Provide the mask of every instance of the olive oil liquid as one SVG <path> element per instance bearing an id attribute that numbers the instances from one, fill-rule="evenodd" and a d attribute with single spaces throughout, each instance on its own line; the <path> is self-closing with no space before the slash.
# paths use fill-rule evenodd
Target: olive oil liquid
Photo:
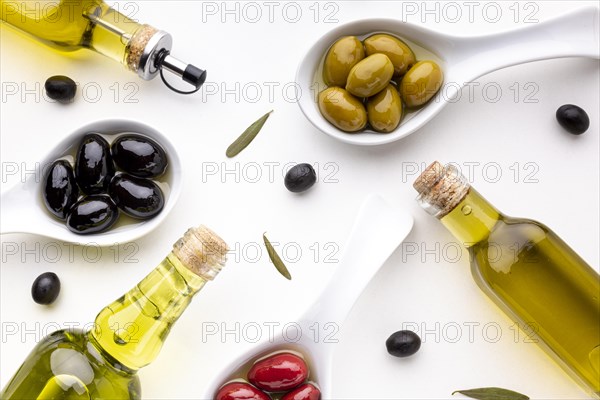
<path id="1" fill-rule="evenodd" d="M 38 40 L 59 51 L 73 51 L 85 48 L 90 48 L 121 63 L 126 65 L 127 48 L 129 41 L 141 25 L 111 8 L 100 0 L 49 0 L 27 1 L 0 0 L 0 19 L 28 34 L 30 38 Z"/>
<path id="2" fill-rule="evenodd" d="M 75 329 L 56 331 L 39 342 L 8 384 L 0 394 L 0 398 L 7 400 L 36 399 L 40 400 L 59 399 L 71 400 L 112 399 L 141 399 L 140 381 L 137 375 L 117 365 L 111 365 L 107 360 L 107 356 L 95 348 L 91 343 L 87 332 Z"/>
<path id="3" fill-rule="evenodd" d="M 134 370 L 144 367 L 153 361 L 159 353 L 171 327 L 191 302 L 192 296 L 204 286 L 206 281 L 183 266 L 177 257 L 171 253 L 161 264 L 134 288 L 101 311 L 96 318 L 94 330 L 90 332 L 91 340 L 108 353 L 118 357 L 119 362 L 128 368 Z"/>
<path id="4" fill-rule="evenodd" d="M 80 330 L 62 330 L 45 337 L 33 350 L 0 395 L 3 400 L 32 399 L 141 399 L 140 383 L 136 371 L 153 361 L 158 354 L 171 328 L 191 301 L 193 295 L 203 287 L 207 281 L 183 265 L 177 256 L 172 253 L 133 289 L 101 311 L 95 321 L 95 327 L 86 333 Z"/>
<path id="5" fill-rule="evenodd" d="M 528 334 L 544 348 L 550 356 L 577 380 L 583 383 L 595 395 L 600 397 L 600 276 L 555 234 L 545 226 L 534 221 L 503 216 L 478 193 L 471 188 L 465 198 L 440 221 L 469 248 L 472 275 L 482 290 Z"/>

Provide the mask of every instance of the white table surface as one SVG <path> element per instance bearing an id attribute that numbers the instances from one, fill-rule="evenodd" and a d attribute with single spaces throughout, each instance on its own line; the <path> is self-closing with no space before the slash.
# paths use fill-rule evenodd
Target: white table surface
<path id="1" fill-rule="evenodd" d="M 135 243 L 107 248 L 77 247 L 30 235 L 2 235 L 0 314 L 1 332 L 0 385 L 4 386 L 41 336 L 58 328 L 89 324 L 101 308 L 128 290 L 166 255 L 172 243 L 191 225 L 206 224 L 222 235 L 234 249 L 225 271 L 200 293 L 175 327 L 156 362 L 141 371 L 144 399 L 197 399 L 217 369 L 253 344 L 243 339 L 244 329 L 254 323 L 290 323 L 311 304 L 331 276 L 358 207 L 367 193 L 376 192 L 407 209 L 415 218 L 414 231 L 369 285 L 339 333 L 334 372 L 335 399 L 447 399 L 455 389 L 489 386 L 509 387 L 537 399 L 584 399 L 588 396 L 535 345 L 516 333 L 512 322 L 484 297 L 470 276 L 466 251 L 457 256 L 450 233 L 418 207 L 411 184 L 418 169 L 435 159 L 460 164 L 474 186 L 504 213 L 536 219 L 550 226 L 586 260 L 598 270 L 599 216 L 599 73 L 597 60 L 565 59 L 533 63 L 502 70 L 478 79 L 471 99 L 465 91 L 460 101 L 449 105 L 423 129 L 399 142 L 372 149 L 342 144 L 320 133 L 306 120 L 285 88 L 293 84 L 297 64 L 310 45 L 335 24 L 365 17 L 395 17 L 446 32 L 475 35 L 528 25 L 527 16 L 541 21 L 592 2 L 457 2 L 461 19 L 441 2 L 365 2 L 227 3 L 161 0 L 117 3 L 123 11 L 174 34 L 174 55 L 209 70 L 205 93 L 186 98 L 169 92 L 159 81 L 143 82 L 108 59 L 83 51 L 65 58 L 1 25 L 0 75 L 3 97 L 0 106 L 2 190 L 19 182 L 52 145 L 81 125 L 102 118 L 133 118 L 155 127 L 170 137 L 180 152 L 186 177 L 178 206 L 160 229 Z M 284 189 L 282 171 L 287 162 L 317 163 L 321 181 L 306 195 L 296 196 Z M 55 74 L 69 75 L 81 84 L 75 103 L 63 107 L 40 97 L 44 79 Z M 420 352 L 410 359 L 395 359 L 385 352 L 386 337 L 404 327 L 414 327 L 424 340 Z M 572 102 L 586 109 L 592 122 L 588 132 L 577 138 L 565 132 L 553 118 L 557 107 Z M 32 281 L 45 270 L 58 273 L 63 287 L 59 300 L 51 307 L 38 306 L 29 295 Z M 225 159 L 225 147 L 254 120 L 271 109 L 276 110 L 257 139 L 237 159 Z M 270 265 L 265 251 L 256 255 L 263 231 L 284 246 L 294 280 L 287 282 Z M 226 335 L 205 336 L 210 325 Z M 496 102 L 490 100 L 496 87 L 503 92 Z M 16 85 L 19 93 L 10 96 L 5 90 Z M 496 9 L 502 10 L 498 22 L 492 22 Z M 263 16 L 254 23 L 257 8 Z"/>

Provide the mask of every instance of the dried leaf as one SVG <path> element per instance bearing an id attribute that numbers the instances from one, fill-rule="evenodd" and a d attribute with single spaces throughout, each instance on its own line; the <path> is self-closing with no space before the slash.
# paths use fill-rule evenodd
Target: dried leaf
<path id="1" fill-rule="evenodd" d="M 286 279 L 291 280 L 291 275 L 283 262 L 267 238 L 265 233 L 263 235 L 263 239 L 269 256 L 274 265 L 281 275 L 283 275 Z"/>
<path id="2" fill-rule="evenodd" d="M 493 387 L 489 387 L 487 388 L 479 388 L 467 390 L 459 390 L 452 393 L 452 395 L 459 393 L 472 398 L 479 400 L 529 400 L 529 397 L 520 393 L 513 391 L 505 389 Z"/>
<path id="3" fill-rule="evenodd" d="M 271 111 L 266 114 L 260 118 L 251 125 L 229 146 L 226 152 L 226 156 L 230 158 L 234 157 L 247 147 L 251 143 L 261 130 L 266 121 L 270 115 L 274 111 Z"/>

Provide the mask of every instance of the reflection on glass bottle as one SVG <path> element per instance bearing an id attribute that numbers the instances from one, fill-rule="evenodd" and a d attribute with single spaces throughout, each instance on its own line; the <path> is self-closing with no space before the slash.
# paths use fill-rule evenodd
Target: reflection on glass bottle
<path id="1" fill-rule="evenodd" d="M 196 294 L 208 280 L 213 280 L 225 263 L 226 245 L 219 237 L 205 227 L 199 227 L 188 231 L 174 246 L 173 251 L 147 276 L 126 294 L 102 310 L 97 316 L 94 329 L 86 332 L 79 330 L 61 330 L 46 336 L 33 350 L 0 395 L 2 400 L 32 399 L 141 399 L 141 390 L 137 370 L 149 364 L 156 358 L 171 328 Z"/>
<path id="2" fill-rule="evenodd" d="M 569 372 L 600 398 L 600 277 L 592 268 L 552 231 L 542 224 L 531 220 L 514 218 L 503 215 L 470 186 L 464 177 L 451 165 L 444 167 L 435 161 L 415 182 L 414 187 L 419 193 L 418 202 L 431 214 L 437 217 L 448 230 L 469 249 L 472 274 L 481 289 L 522 327 L 533 333 L 543 348 Z"/>
<path id="3" fill-rule="evenodd" d="M 110 7 L 101 0 L 16 1 L 12 0 L 0 0 L 0 19 L 54 48 L 61 51 L 71 51 L 87 48 L 116 60 L 145 80 L 152 79 L 164 69 L 173 73 L 198 89 L 206 79 L 206 72 L 192 65 L 180 61 L 170 55 L 172 44 L 172 35 L 146 24 L 141 24 Z"/>

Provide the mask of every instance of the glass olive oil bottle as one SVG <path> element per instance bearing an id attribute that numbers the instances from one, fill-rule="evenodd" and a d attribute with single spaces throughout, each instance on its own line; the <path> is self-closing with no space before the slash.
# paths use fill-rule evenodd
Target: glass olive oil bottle
<path id="1" fill-rule="evenodd" d="M 591 391 L 596 397 L 600 397 L 600 276 L 549 228 L 533 220 L 513 218 L 503 215 L 469 185 L 465 178 L 451 165 L 443 167 L 436 161 L 427 168 L 415 182 L 414 187 L 420 194 L 417 200 L 430 214 L 440 219 L 443 225 L 469 249 L 472 275 L 481 289 L 522 328 L 533 331 L 538 342 L 567 372 Z"/>
<path id="2" fill-rule="evenodd" d="M 183 62 L 171 56 L 172 38 L 167 32 L 161 31 L 149 25 L 139 23 L 110 7 L 101 0 L 44 0 L 32 1 L 0 0 L 0 19 L 54 48 L 61 51 L 71 51 L 87 48 L 109 57 L 121 63 L 130 70 L 138 74 L 142 79 L 149 80 L 155 77 L 164 68 L 178 76 L 198 89 L 206 80 L 206 72 Z"/>
<path id="3" fill-rule="evenodd" d="M 102 310 L 96 318 L 94 328 L 87 332 L 79 330 L 61 330 L 47 336 L 33 350 L 0 395 L 2 400 L 31 399 L 142 399 L 137 370 L 149 364 L 156 358 L 172 326 L 190 303 L 194 295 L 210 280 L 214 279 L 224 265 L 227 246 L 220 238 L 207 228 L 202 227 L 191 229 L 175 244 L 171 253 L 147 276 L 126 294 Z"/>

